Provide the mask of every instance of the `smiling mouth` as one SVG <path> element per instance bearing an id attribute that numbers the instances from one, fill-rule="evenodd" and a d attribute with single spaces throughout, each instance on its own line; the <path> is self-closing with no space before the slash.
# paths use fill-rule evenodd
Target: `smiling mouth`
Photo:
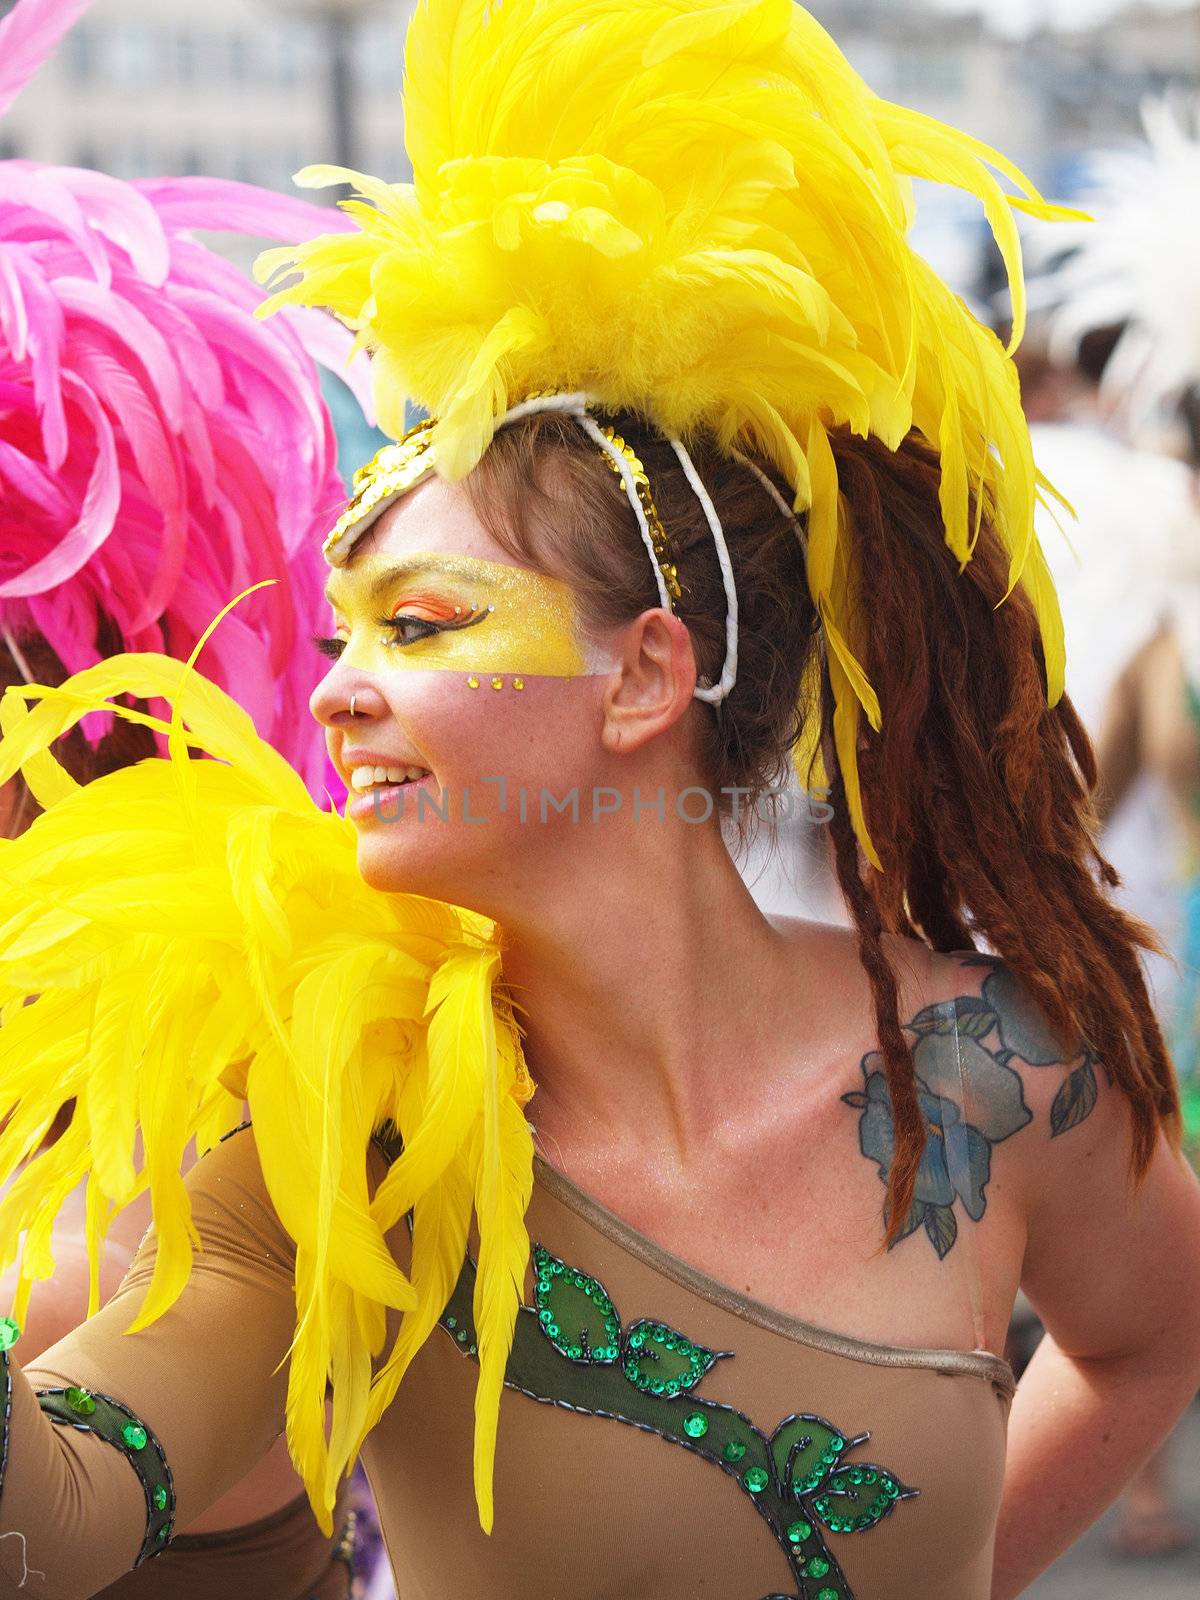
<path id="1" fill-rule="evenodd" d="M 349 787 L 354 794 L 365 794 L 378 789 L 385 789 L 419 781 L 431 775 L 429 769 L 413 766 L 358 766 L 353 769 L 350 775 Z"/>

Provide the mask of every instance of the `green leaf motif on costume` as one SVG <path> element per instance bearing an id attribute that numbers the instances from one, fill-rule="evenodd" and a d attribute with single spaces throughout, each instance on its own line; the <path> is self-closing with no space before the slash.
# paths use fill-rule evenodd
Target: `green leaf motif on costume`
<path id="1" fill-rule="evenodd" d="M 1081 1065 L 1072 1071 L 1055 1095 L 1050 1114 L 1052 1136 L 1056 1137 L 1079 1125 L 1093 1111 L 1098 1095 L 1098 1087 L 1091 1058 L 1086 1056 Z"/>
<path id="2" fill-rule="evenodd" d="M 719 1357 L 709 1349 L 691 1342 L 682 1334 L 664 1324 L 642 1319 L 630 1328 L 625 1351 L 625 1373 L 630 1382 L 643 1391 L 672 1398 L 693 1388 Z"/>
<path id="3" fill-rule="evenodd" d="M 660 1320 L 639 1318 L 625 1330 L 603 1283 L 533 1243 L 531 1256 L 534 1273 L 533 1304 L 520 1307 L 505 1377 L 506 1386 L 535 1400 L 551 1402 L 570 1413 L 605 1417 L 684 1446 L 732 1478 L 773 1530 L 796 1587 L 763 1600 L 856 1600 L 825 1535 L 864 1532 L 890 1513 L 899 1500 L 916 1495 L 886 1468 L 846 1459 L 871 1437 L 866 1432 L 852 1437 L 816 1413 L 795 1414 L 784 1419 L 769 1437 L 735 1407 L 693 1392 L 714 1363 L 735 1353 L 709 1350 Z M 439 1321 L 464 1356 L 477 1360 L 473 1318 L 475 1264 L 468 1253 L 454 1291 Z"/>
<path id="4" fill-rule="evenodd" d="M 835 1533 L 863 1532 L 874 1526 L 891 1511 L 897 1502 L 914 1494 L 895 1475 L 872 1464 L 846 1464 L 833 1472 L 819 1494 L 811 1500 L 812 1511 L 825 1526 Z"/>
<path id="5" fill-rule="evenodd" d="M 549 1253 L 538 1244 L 532 1249 L 535 1278 L 535 1306 L 542 1331 L 562 1354 L 572 1360 L 594 1363 L 614 1363 L 619 1357 L 620 1321 L 602 1285 Z"/>
<path id="6" fill-rule="evenodd" d="M 831 1424 L 815 1414 L 799 1414 L 782 1422 L 771 1437 L 771 1451 L 780 1490 L 785 1495 L 800 1496 L 818 1488 L 832 1470 L 846 1449 L 860 1443 L 861 1439 L 848 1440 Z"/>

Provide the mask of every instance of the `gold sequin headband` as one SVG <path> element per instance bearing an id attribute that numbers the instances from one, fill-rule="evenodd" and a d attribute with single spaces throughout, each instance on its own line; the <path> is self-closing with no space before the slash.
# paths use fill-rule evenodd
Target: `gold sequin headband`
<path id="1" fill-rule="evenodd" d="M 570 416 L 596 444 L 621 480 L 652 564 L 661 606 L 674 614 L 681 593 L 676 565 L 672 562 L 669 540 L 653 499 L 649 478 L 636 452 L 611 426 L 599 424 L 590 413 L 588 396 L 580 394 L 536 395 L 509 410 L 498 422 L 500 428 L 538 412 L 551 411 Z M 398 442 L 383 447 L 353 478 L 353 498 L 324 542 L 323 551 L 330 566 L 345 566 L 357 541 L 388 507 L 436 470 L 435 420 L 427 418 L 408 431 Z M 717 683 L 696 686 L 694 697 L 716 704 L 726 698 L 736 680 L 738 624 L 737 595 L 721 521 L 687 450 L 679 440 L 668 436 L 691 488 L 699 500 L 714 539 L 726 594 L 726 658 Z"/>

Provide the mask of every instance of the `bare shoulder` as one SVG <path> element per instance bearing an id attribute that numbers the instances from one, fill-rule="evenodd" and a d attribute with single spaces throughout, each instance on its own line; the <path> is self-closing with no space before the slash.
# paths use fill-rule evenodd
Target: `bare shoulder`
<path id="1" fill-rule="evenodd" d="M 1027 987 L 1006 963 L 989 954 L 969 952 L 932 958 L 930 1002 L 912 1019 L 919 1033 L 940 1025 L 951 1037 L 967 1117 L 995 1146 L 1002 1144 L 1006 1181 L 1022 1189 L 1026 1206 L 1034 1209 L 1051 1190 L 1077 1182 L 1082 1168 L 1099 1163 L 1119 1178 L 1128 1169 L 1129 1131 L 1124 1097 L 1110 1082 L 1103 1063 L 1080 1037 L 1064 1037 L 1040 1008 Z M 919 1078 L 925 1079 L 933 1052 L 918 1039 L 914 1050 Z"/>
<path id="2" fill-rule="evenodd" d="M 900 940 L 887 954 L 899 981 L 899 1018 L 912 1054 L 927 1144 L 903 1238 L 921 1229 L 942 1258 L 951 1250 L 963 1226 L 1004 1214 L 1005 1226 L 1022 1231 L 1042 1189 L 1049 1182 L 1069 1183 L 1073 1162 L 1087 1159 L 1092 1142 L 1082 1127 L 1091 1121 L 1103 1143 L 1122 1147 L 1110 1119 L 1120 1120 L 1119 1106 L 1101 1107 L 1103 1069 L 1077 1041 L 1062 1040 L 1008 966 L 992 956 L 973 952 L 942 956 Z M 842 1100 L 859 1113 L 859 1150 L 886 1174 L 894 1147 L 892 1113 L 882 1052 L 877 1047 L 861 1059 L 861 1082 Z M 1058 1151 L 1074 1144 L 1063 1162 Z"/>

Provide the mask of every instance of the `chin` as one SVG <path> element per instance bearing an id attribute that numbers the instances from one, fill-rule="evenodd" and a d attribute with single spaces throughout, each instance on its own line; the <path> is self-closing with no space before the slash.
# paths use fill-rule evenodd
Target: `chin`
<path id="1" fill-rule="evenodd" d="M 424 838 L 405 841 L 397 837 L 363 833 L 358 839 L 357 866 L 363 881 L 371 888 L 384 893 L 406 893 L 458 903 L 456 896 L 462 889 L 443 848 L 435 861 L 430 859 L 430 842 Z"/>

